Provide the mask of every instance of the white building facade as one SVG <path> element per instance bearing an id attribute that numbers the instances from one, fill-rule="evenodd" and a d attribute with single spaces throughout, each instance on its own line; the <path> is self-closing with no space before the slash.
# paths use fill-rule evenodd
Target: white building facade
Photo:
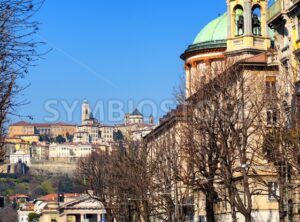
<path id="1" fill-rule="evenodd" d="M 20 151 L 16 151 L 13 155 L 12 153 L 9 158 L 10 158 L 10 164 L 23 163 L 24 163 L 29 166 L 30 165 L 30 161 L 31 157 L 30 154 L 25 153 L 23 150 L 18 150 Z"/>
<path id="2" fill-rule="evenodd" d="M 92 153 L 93 149 L 91 144 L 76 144 L 72 143 L 68 144 L 69 143 L 65 143 L 63 144 L 51 144 L 49 147 L 49 160 L 53 161 L 58 160 L 64 161 L 65 160 L 75 160 L 82 157 L 86 157 L 90 155 Z"/>

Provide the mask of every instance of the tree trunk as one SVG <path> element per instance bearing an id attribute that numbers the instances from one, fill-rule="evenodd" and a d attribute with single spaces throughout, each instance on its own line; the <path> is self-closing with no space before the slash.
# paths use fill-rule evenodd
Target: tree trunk
<path id="1" fill-rule="evenodd" d="M 173 206 L 169 206 L 168 208 L 169 214 L 168 218 L 168 222 L 173 222 L 174 209 Z"/>
<path id="2" fill-rule="evenodd" d="M 285 219 L 287 216 L 285 210 L 285 201 L 286 197 L 285 188 L 285 174 L 283 172 L 279 172 L 277 173 L 278 181 L 279 196 L 278 198 L 279 216 L 279 220 L 280 222 L 284 222 L 286 221 Z M 282 170 L 282 168 L 279 169 Z"/>
<path id="3" fill-rule="evenodd" d="M 237 222 L 236 211 L 235 212 L 235 207 L 232 207 L 231 213 L 232 221 L 233 222 Z"/>
<path id="4" fill-rule="evenodd" d="M 150 217 L 149 206 L 147 202 L 144 202 L 142 205 L 142 217 L 144 222 L 150 222 Z"/>
<path id="5" fill-rule="evenodd" d="M 206 197 L 206 207 L 205 205 L 206 210 L 206 214 L 207 222 L 215 222 L 214 207 L 214 193 L 212 190 Z"/>
<path id="6" fill-rule="evenodd" d="M 281 196 L 278 202 L 279 208 L 279 221 L 281 222 L 285 222 L 285 213 L 284 202 L 282 197 Z"/>
<path id="7" fill-rule="evenodd" d="M 251 222 L 252 220 L 251 214 L 247 214 L 243 216 L 245 216 L 245 222 Z"/>
<path id="8" fill-rule="evenodd" d="M 237 222 L 236 211 L 235 203 L 234 198 L 234 197 L 233 193 L 231 189 L 228 189 L 228 192 L 230 200 L 229 202 L 231 207 L 231 212 L 232 220 L 233 222 Z"/>
<path id="9" fill-rule="evenodd" d="M 111 209 L 107 209 L 106 217 L 106 221 L 109 222 L 113 222 L 113 218 L 112 214 Z"/>

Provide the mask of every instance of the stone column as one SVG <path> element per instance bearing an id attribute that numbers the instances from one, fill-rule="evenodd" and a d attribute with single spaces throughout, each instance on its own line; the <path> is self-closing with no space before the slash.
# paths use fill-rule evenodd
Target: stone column
<path id="1" fill-rule="evenodd" d="M 197 62 L 192 62 L 190 72 L 190 90 L 189 92 L 190 96 L 194 94 L 196 90 L 196 89 L 198 86 L 199 79 L 197 65 L 198 65 Z"/>
<path id="2" fill-rule="evenodd" d="M 186 78 L 186 96 L 187 98 L 190 97 L 191 85 L 191 70 L 190 65 L 186 64 L 185 66 Z"/>
<path id="3" fill-rule="evenodd" d="M 245 0 L 244 3 L 244 35 L 252 35 L 252 11 L 251 0 Z"/>
<path id="4" fill-rule="evenodd" d="M 99 214 L 97 214 L 97 222 L 100 222 L 101 220 L 101 215 Z"/>
<path id="5" fill-rule="evenodd" d="M 266 2 L 264 3 L 260 3 L 261 9 L 261 35 L 265 37 L 270 37 L 269 35 L 267 21 L 267 13 L 268 7 Z"/>
<path id="6" fill-rule="evenodd" d="M 80 222 L 84 222 L 84 214 L 80 214 Z"/>
<path id="7" fill-rule="evenodd" d="M 68 215 L 67 214 L 62 216 L 61 217 L 60 221 L 63 222 L 67 222 L 67 219 Z"/>
<path id="8" fill-rule="evenodd" d="M 231 3 L 227 2 L 227 21 L 228 19 L 227 26 L 227 30 L 228 38 L 231 38 L 233 35 L 232 30 L 232 26 L 231 28 L 232 24 L 232 13 L 231 9 L 230 4 Z"/>

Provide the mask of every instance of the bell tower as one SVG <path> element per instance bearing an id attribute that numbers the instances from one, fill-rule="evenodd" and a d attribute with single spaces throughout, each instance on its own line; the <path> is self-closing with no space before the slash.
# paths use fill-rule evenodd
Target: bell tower
<path id="1" fill-rule="evenodd" d="M 82 104 L 82 116 L 81 114 L 82 120 L 82 125 L 85 125 L 87 119 L 88 120 L 90 117 L 90 109 L 89 104 L 87 100 L 84 100 Z"/>
<path id="2" fill-rule="evenodd" d="M 243 56 L 257 54 L 261 52 L 265 51 L 271 46 L 271 42 L 269 36 L 267 22 L 267 12 L 268 0 L 227 0 L 228 27 L 227 54 L 230 55 L 241 55 Z"/>

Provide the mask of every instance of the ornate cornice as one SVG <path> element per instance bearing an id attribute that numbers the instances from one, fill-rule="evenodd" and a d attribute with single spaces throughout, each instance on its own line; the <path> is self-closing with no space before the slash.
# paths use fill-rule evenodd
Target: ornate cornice
<path id="1" fill-rule="evenodd" d="M 212 41 L 194 44 L 190 45 L 180 57 L 180 58 L 184 60 L 192 56 L 203 53 L 203 54 L 209 52 L 217 52 L 224 51 L 227 47 L 227 41 L 225 40 L 219 40 L 215 41 Z"/>

